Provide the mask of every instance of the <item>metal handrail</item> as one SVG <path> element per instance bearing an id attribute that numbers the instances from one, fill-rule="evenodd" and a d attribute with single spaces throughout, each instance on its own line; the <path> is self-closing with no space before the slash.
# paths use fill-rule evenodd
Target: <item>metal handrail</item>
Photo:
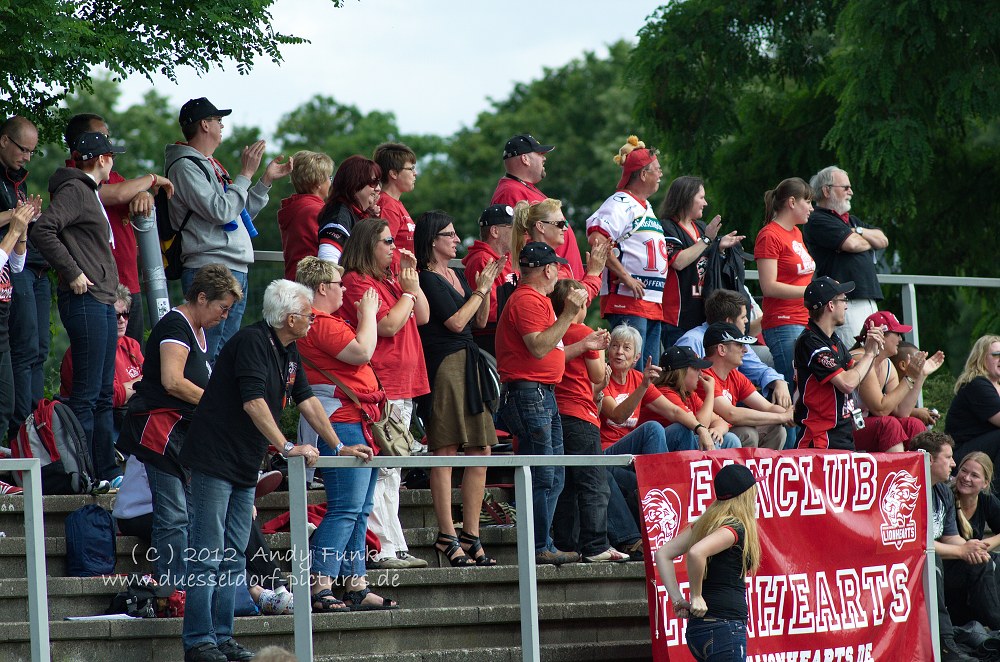
<path id="1" fill-rule="evenodd" d="M 39 458 L 17 459 L 1 458 L 0 463 L 0 471 L 21 471 L 23 478 L 23 489 L 27 570 L 28 607 L 31 657 L 33 662 L 42 662 L 50 659 L 50 636 L 49 629 L 47 583 L 42 493 L 41 462 Z"/>
<path id="2" fill-rule="evenodd" d="M 347 467 L 366 468 L 495 467 L 509 467 L 515 469 L 515 492 L 521 628 L 522 659 L 526 662 L 537 662 L 541 659 L 539 635 L 532 492 L 530 468 L 542 466 L 626 466 L 633 462 L 633 455 L 562 456 L 438 457 L 393 457 L 379 456 L 367 463 L 348 457 L 320 457 L 314 467 L 319 468 Z M 304 457 L 290 457 L 288 465 L 292 571 L 290 578 L 293 588 L 294 602 L 300 606 L 311 605 L 307 521 L 306 513 L 307 499 Z M 299 662 L 312 662 L 313 652 L 311 608 L 296 608 L 294 612 L 294 636 L 295 654 Z"/>

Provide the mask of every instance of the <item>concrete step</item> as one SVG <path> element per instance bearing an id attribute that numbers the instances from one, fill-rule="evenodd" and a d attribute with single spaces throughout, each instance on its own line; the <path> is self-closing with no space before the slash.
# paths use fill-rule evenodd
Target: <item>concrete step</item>
<path id="1" fill-rule="evenodd" d="M 499 566 L 491 568 L 435 568 L 392 571 L 374 570 L 369 572 L 369 580 L 376 592 L 393 598 L 407 609 L 424 609 L 442 605 L 473 608 L 484 604 L 497 605 L 517 605 L 519 601 L 517 566 Z M 559 567 L 548 566 L 537 568 L 540 604 L 558 604 L 599 600 L 610 603 L 643 600 L 644 567 L 638 563 L 621 564 L 576 564 Z M 60 620 L 68 616 L 86 616 L 103 614 L 116 593 L 123 590 L 123 577 L 70 578 L 66 577 L 49 577 L 47 581 L 49 600 L 49 619 Z M 0 579 L 0 611 L 9 622 L 27 620 L 27 579 Z"/>
<path id="2" fill-rule="evenodd" d="M 421 655 L 448 650 L 469 650 L 471 643 L 475 648 L 514 649 L 520 644 L 519 610 L 516 606 L 440 607 L 423 609 L 319 615 L 313 617 L 315 658 L 331 657 L 365 659 L 375 655 L 408 653 Z M 182 659 L 181 618 L 120 621 L 50 621 L 52 662 L 105 662 L 112 659 L 133 662 L 164 662 Z M 621 659 L 617 654 L 607 656 L 613 642 L 648 642 L 648 618 L 644 600 L 621 603 L 581 602 L 539 605 L 541 643 L 556 652 L 567 646 L 572 654 L 597 643 L 603 657 L 572 657 L 573 661 Z M 272 644 L 293 648 L 293 625 L 291 616 L 238 618 L 235 625 L 235 638 L 253 650 Z M 0 638 L 5 661 L 18 662 L 30 660 L 28 622 L 7 623 Z M 468 657 L 449 659 L 477 659 L 472 651 Z M 549 659 L 570 659 L 561 655 Z"/>
<path id="3" fill-rule="evenodd" d="M 541 658 L 543 662 L 605 662 L 612 659 L 616 662 L 648 662 L 651 658 L 651 643 L 647 640 L 598 642 L 563 644 L 549 644 L 540 646 Z M 453 662 L 457 660 L 468 660 L 472 662 L 522 662 L 522 653 L 520 647 L 502 647 L 500 648 L 473 648 L 392 653 L 379 653 L 378 657 L 381 662 Z M 314 656 L 314 662 L 356 662 L 357 655 Z"/>

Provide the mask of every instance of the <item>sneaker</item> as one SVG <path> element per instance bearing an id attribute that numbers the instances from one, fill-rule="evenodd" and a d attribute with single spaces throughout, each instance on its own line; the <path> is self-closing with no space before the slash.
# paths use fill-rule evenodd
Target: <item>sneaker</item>
<path id="1" fill-rule="evenodd" d="M 258 499 L 276 490 L 280 485 L 283 479 L 281 472 L 277 471 L 271 471 L 269 472 L 260 472 L 257 483 L 255 493 L 255 499 Z"/>
<path id="2" fill-rule="evenodd" d="M 315 476 L 312 480 L 307 482 L 307 490 L 321 490 L 325 489 L 325 483 L 319 476 Z"/>
<path id="3" fill-rule="evenodd" d="M 583 563 L 625 562 L 630 560 L 629 554 L 621 552 L 612 547 L 610 547 L 602 553 L 592 556 L 583 556 Z"/>
<path id="4" fill-rule="evenodd" d="M 110 481 L 110 489 L 117 491 L 121 486 L 123 482 L 123 475 L 119 475 Z"/>
<path id="5" fill-rule="evenodd" d="M 371 560 L 366 563 L 366 567 L 369 569 L 403 569 L 412 567 L 407 561 L 396 557 L 385 557 Z"/>
<path id="6" fill-rule="evenodd" d="M 253 659 L 256 654 L 240 645 L 234 638 L 231 638 L 218 645 L 217 650 L 224 656 L 226 660 L 236 662 L 245 662 Z"/>
<path id="7" fill-rule="evenodd" d="M 580 555 L 575 552 L 565 552 L 557 550 L 553 551 L 546 550 L 535 553 L 536 564 L 547 564 L 558 565 L 576 563 L 580 561 Z"/>
<path id="8" fill-rule="evenodd" d="M 224 653 L 222 653 L 216 645 L 210 642 L 205 642 L 185 651 L 184 656 L 184 662 L 226 662 L 228 658 Z"/>
<path id="9" fill-rule="evenodd" d="M 617 546 L 617 550 L 629 555 L 629 561 L 644 561 L 644 553 L 641 539 L 634 542 Z"/>
<path id="10" fill-rule="evenodd" d="M 7 482 L 0 481 L 0 495 L 13 495 L 22 494 L 23 490 L 22 488 L 17 486 L 6 483 Z"/>
<path id="11" fill-rule="evenodd" d="M 421 559 L 409 554 L 408 551 L 398 551 L 396 555 L 398 559 L 404 561 L 407 565 L 408 568 L 424 568 L 428 567 L 428 561 Z"/>
<path id="12" fill-rule="evenodd" d="M 96 496 L 108 493 L 111 489 L 111 485 L 109 481 L 105 480 L 99 480 L 91 490 L 91 495 Z"/>
<path id="13" fill-rule="evenodd" d="M 269 615 L 280 615 L 285 614 L 288 607 L 292 600 L 292 594 L 285 590 L 280 592 L 267 589 L 264 589 L 259 597 L 257 604 L 260 608 L 262 614 Z"/>
<path id="14" fill-rule="evenodd" d="M 274 591 L 278 596 L 287 595 L 288 597 L 287 605 L 282 613 L 284 615 L 292 615 L 294 612 L 294 599 L 293 594 L 289 591 L 287 587 L 283 585 L 279 585 Z"/>
<path id="15" fill-rule="evenodd" d="M 941 640 L 941 662 L 971 662 L 979 659 L 970 655 L 952 639 Z"/>
<path id="16" fill-rule="evenodd" d="M 422 443 L 415 438 L 411 444 L 411 454 L 414 455 L 422 453 L 426 453 L 428 450 L 428 446 Z"/>

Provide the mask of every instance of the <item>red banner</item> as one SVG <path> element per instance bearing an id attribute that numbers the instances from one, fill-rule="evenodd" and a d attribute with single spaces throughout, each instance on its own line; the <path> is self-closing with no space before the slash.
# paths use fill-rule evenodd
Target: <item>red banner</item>
<path id="1" fill-rule="evenodd" d="M 654 661 L 692 661 L 684 636 L 685 622 L 674 615 L 670 600 L 656 572 L 652 553 L 698 518 L 714 499 L 713 478 L 721 467 L 735 461 L 746 465 L 758 479 L 757 517 L 762 553 L 760 569 L 747 580 L 748 611 L 748 662 L 927 662 L 933 656 L 923 580 L 928 514 L 923 453 L 874 454 L 742 449 L 710 452 L 676 452 L 635 457 L 645 530 L 647 585 Z M 674 566 L 683 594 L 689 597 L 685 557 L 679 558 Z"/>

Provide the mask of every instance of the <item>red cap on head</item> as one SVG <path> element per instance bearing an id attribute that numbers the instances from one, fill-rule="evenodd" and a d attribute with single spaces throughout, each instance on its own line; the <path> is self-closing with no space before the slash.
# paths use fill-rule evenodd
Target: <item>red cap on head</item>
<path id="1" fill-rule="evenodd" d="M 632 151 L 625 156 L 622 163 L 623 173 L 617 187 L 620 190 L 626 187 L 633 173 L 640 170 L 650 164 L 656 157 L 649 149 L 641 148 Z"/>

